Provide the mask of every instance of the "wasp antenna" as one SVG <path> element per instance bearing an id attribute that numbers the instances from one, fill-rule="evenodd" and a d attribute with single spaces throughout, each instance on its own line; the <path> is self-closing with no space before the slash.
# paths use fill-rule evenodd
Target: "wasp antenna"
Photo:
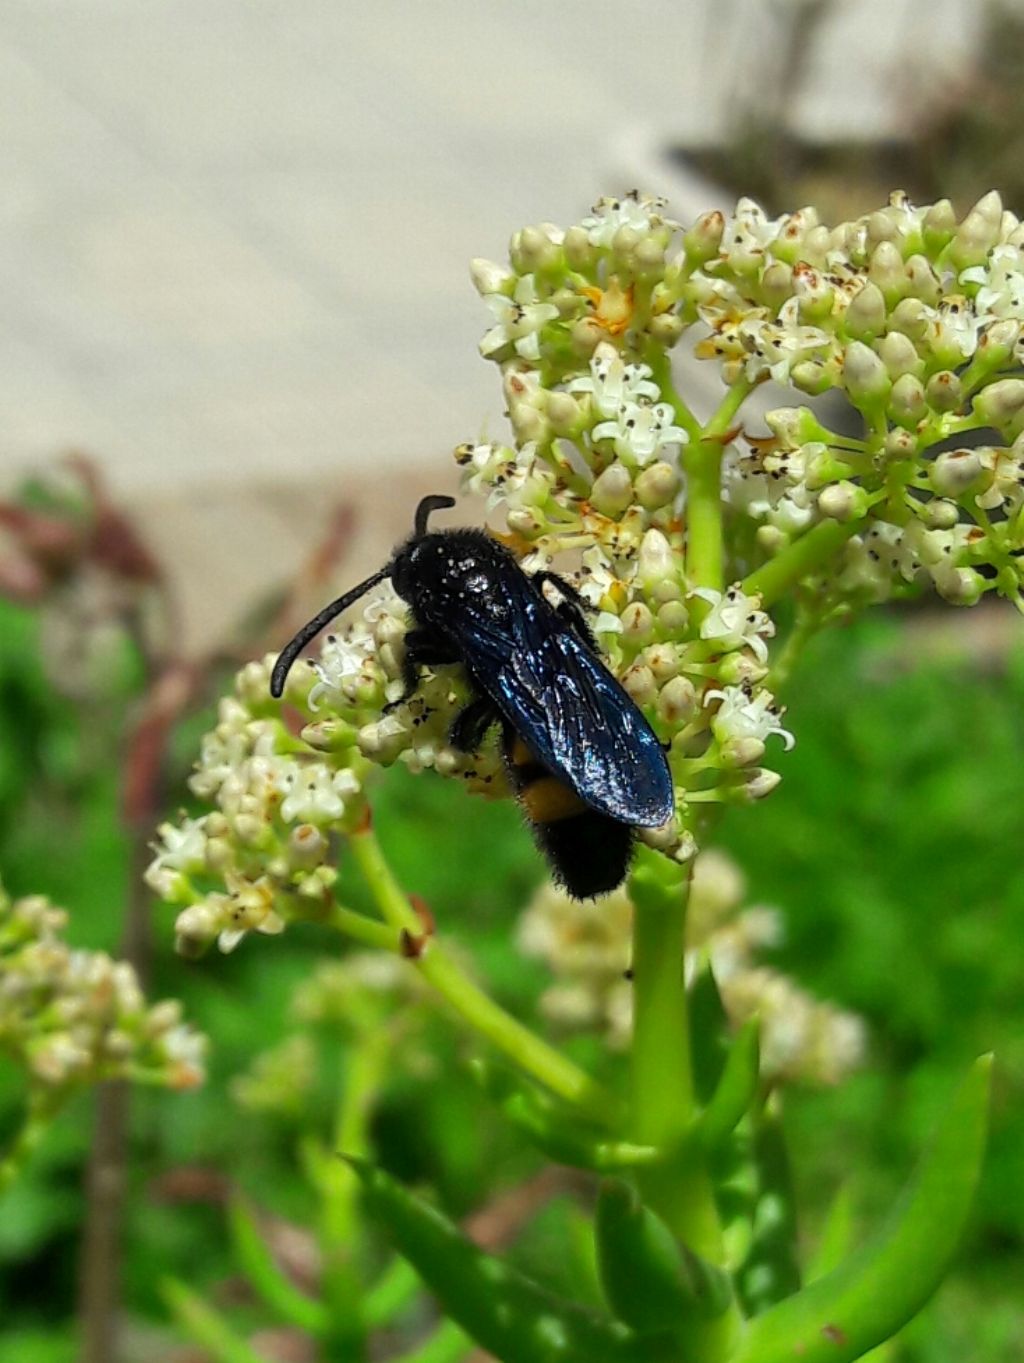
<path id="1" fill-rule="evenodd" d="M 271 676 L 270 689 L 272 697 L 278 698 L 282 695 L 289 671 L 305 647 L 325 626 L 378 583 L 391 575 L 391 562 L 384 568 L 338 598 L 325 607 L 302 627 L 286 645 L 279 655 Z"/>
<path id="2" fill-rule="evenodd" d="M 415 513 L 414 532 L 417 538 L 426 535 L 428 518 L 434 511 L 454 507 L 456 503 L 455 498 L 447 495 L 430 495 L 423 498 L 419 504 Z"/>

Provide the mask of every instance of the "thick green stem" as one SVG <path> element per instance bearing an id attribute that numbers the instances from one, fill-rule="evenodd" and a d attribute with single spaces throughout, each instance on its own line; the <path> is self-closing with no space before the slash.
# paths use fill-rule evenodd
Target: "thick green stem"
<path id="1" fill-rule="evenodd" d="M 866 519 L 843 523 L 833 520 L 822 521 L 792 543 L 774 558 L 750 574 L 741 585 L 745 593 L 761 595 L 763 607 L 771 605 L 805 577 L 824 566 L 849 538 L 863 529 Z"/>
<path id="2" fill-rule="evenodd" d="M 729 390 L 717 410 L 701 430 L 700 437 L 683 448 L 683 460 L 687 489 L 687 513 L 686 570 L 689 585 L 723 590 L 725 570 L 721 470 L 725 444 L 737 412 L 753 386 L 745 381 L 738 381 Z"/>
<path id="3" fill-rule="evenodd" d="M 723 1265 L 725 1258 L 722 1231 L 704 1154 L 692 1136 L 698 1112 L 694 1094 L 690 1042 L 690 1020 L 684 976 L 686 916 L 690 877 L 669 885 L 662 867 L 643 856 L 630 884 L 635 910 L 633 948 L 634 1032 L 632 1058 L 632 1107 L 630 1137 L 640 1144 L 651 1144 L 673 1153 L 661 1165 L 637 1171 L 637 1181 L 644 1199 L 691 1249 L 713 1264 Z M 735 1306 L 725 1314 L 702 1325 L 702 1338 L 692 1352 L 711 1363 L 726 1358 L 740 1321 Z"/>
<path id="4" fill-rule="evenodd" d="M 615 1100 L 591 1077 L 505 1011 L 474 983 L 430 934 L 425 923 L 395 880 L 372 829 L 366 828 L 351 836 L 351 850 L 387 923 L 405 935 L 410 959 L 421 974 L 471 1027 L 512 1060 L 517 1066 L 558 1096 L 603 1124 L 614 1120 Z"/>

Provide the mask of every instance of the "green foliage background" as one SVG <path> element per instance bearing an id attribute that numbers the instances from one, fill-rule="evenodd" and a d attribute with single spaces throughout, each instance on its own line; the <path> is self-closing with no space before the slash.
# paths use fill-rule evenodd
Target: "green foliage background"
<path id="1" fill-rule="evenodd" d="M 998 1060 L 993 1139 L 974 1229 L 953 1279 L 888 1357 L 906 1363 L 1010 1363 L 1024 1355 L 1019 1273 L 1024 1243 L 1024 869 L 1020 756 L 1024 749 L 1024 649 L 948 647 L 965 618 L 948 611 L 885 616 L 820 638 L 810 649 L 790 690 L 788 723 L 799 737 L 776 795 L 726 821 L 724 841 L 748 873 L 751 898 L 783 907 L 789 929 L 777 962 L 813 990 L 865 1015 L 872 1049 L 864 1071 L 834 1092 L 790 1094 L 786 1117 L 808 1235 L 813 1237 L 839 1184 L 850 1178 L 859 1219 L 869 1226 L 885 1211 L 972 1056 L 991 1048 Z M 151 1360 L 173 1352 L 174 1337 L 155 1289 L 161 1274 L 178 1274 L 215 1299 L 233 1270 L 219 1201 L 171 1198 L 164 1175 L 183 1167 L 238 1181 L 261 1205 L 301 1223 L 315 1217 L 294 1153 L 303 1130 L 328 1130 L 331 1090 L 344 1058 L 322 1037 L 317 1082 L 307 1109 L 292 1119 L 253 1118 L 227 1092 L 231 1077 L 289 1032 L 288 996 L 335 942 L 311 929 L 293 929 L 282 939 L 248 939 L 234 955 L 185 964 L 172 956 L 170 913 L 157 909 L 154 996 L 178 995 L 213 1041 L 208 1085 L 190 1096 L 141 1093 L 135 1098 L 127 1286 L 132 1352 Z M 0 617 L 0 867 L 11 893 L 45 892 L 72 911 L 72 941 L 117 950 L 129 846 L 117 817 L 119 703 L 85 715 L 52 693 L 40 671 L 32 616 L 3 606 Z M 472 800 L 455 784 L 394 770 L 379 784 L 377 824 L 401 880 L 432 904 L 444 932 L 463 944 L 503 1003 L 529 1016 L 545 981 L 542 968 L 515 952 L 515 917 L 543 871 L 513 806 Z M 56 1125 L 28 1173 L 0 1205 L 0 1363 L 62 1363 L 73 1358 L 75 1259 L 91 1113 L 85 1098 Z M 538 1167 L 493 1116 L 464 1072 L 457 1033 L 439 1017 L 427 1025 L 431 1072 L 400 1068 L 382 1095 L 374 1129 L 382 1161 L 405 1180 L 432 1182 L 452 1214 L 462 1215 Z M 550 1279 L 585 1290 L 589 1271 L 570 1200 L 562 1199 L 521 1238 L 513 1255 Z M 176 737 L 177 785 L 171 808 L 188 801 L 183 781 L 208 715 L 192 719 Z M 20 1094 L 19 1076 L 0 1061 L 0 1141 L 14 1125 Z M 345 870 L 346 901 L 366 908 L 357 878 Z M 579 1038 L 572 1044 L 593 1064 L 601 1063 L 596 1045 Z"/>

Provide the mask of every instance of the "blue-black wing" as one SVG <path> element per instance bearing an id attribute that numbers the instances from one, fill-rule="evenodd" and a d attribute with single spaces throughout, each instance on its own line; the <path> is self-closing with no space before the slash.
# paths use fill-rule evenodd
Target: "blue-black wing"
<path id="1" fill-rule="evenodd" d="M 658 827 L 672 815 L 674 806 L 673 784 L 664 751 L 641 711 L 590 647 L 523 577 L 525 590 L 516 597 L 502 630 L 491 631 L 481 622 L 451 622 L 474 680 L 490 697 L 500 712 L 545 767 L 572 789 L 587 806 L 627 825 Z"/>

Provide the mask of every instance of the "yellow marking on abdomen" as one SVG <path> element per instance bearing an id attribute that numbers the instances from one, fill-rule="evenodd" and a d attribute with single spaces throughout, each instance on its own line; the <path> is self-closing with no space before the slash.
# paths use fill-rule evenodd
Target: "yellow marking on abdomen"
<path id="1" fill-rule="evenodd" d="M 581 814 L 587 808 L 573 791 L 553 776 L 545 776 L 531 783 L 520 792 L 520 798 L 531 821 L 542 824 L 555 822 Z"/>

